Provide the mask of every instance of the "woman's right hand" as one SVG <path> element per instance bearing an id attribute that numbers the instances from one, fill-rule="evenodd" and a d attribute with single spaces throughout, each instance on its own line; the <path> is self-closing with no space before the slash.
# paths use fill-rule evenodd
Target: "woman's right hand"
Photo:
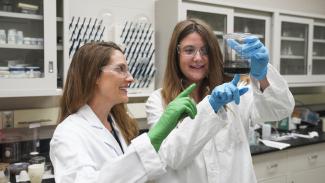
<path id="1" fill-rule="evenodd" d="M 148 135 L 154 148 L 158 151 L 162 142 L 168 135 L 176 126 L 179 120 L 180 120 L 185 117 L 189 116 L 193 119 L 197 113 L 196 105 L 195 103 L 188 95 L 195 89 L 196 85 L 192 84 L 181 93 L 172 101 L 169 103 L 159 120 L 154 127 L 149 130 Z"/>
<path id="2" fill-rule="evenodd" d="M 238 89 L 237 84 L 240 79 L 240 75 L 236 74 L 231 82 L 225 83 L 214 88 L 211 94 L 211 96 L 209 96 L 209 102 L 215 112 L 219 112 L 218 111 L 220 108 L 222 106 L 233 101 L 238 105 L 240 102 L 240 96 L 244 94 L 248 91 L 248 87 L 239 88 Z"/>

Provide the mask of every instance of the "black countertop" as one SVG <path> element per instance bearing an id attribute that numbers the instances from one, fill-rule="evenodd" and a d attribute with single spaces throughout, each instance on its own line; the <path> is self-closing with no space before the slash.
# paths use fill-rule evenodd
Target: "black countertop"
<path id="1" fill-rule="evenodd" d="M 321 143 L 325 143 L 325 132 L 321 132 L 323 133 L 319 133 L 319 137 L 315 137 L 310 139 L 302 138 L 293 139 L 280 141 L 279 142 L 287 143 L 291 145 L 287 148 L 286 148 L 282 150 L 290 149 L 298 147 L 304 146 Z M 256 155 L 268 153 L 272 152 L 281 151 L 278 149 L 266 146 L 260 142 L 259 145 L 251 145 L 250 147 L 251 153 L 253 156 Z"/>

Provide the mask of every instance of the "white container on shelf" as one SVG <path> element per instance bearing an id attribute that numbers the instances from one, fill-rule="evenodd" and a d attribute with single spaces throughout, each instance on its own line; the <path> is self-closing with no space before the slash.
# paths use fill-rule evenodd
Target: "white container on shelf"
<path id="1" fill-rule="evenodd" d="M 9 29 L 8 32 L 8 39 L 7 37 L 8 41 L 8 44 L 16 44 L 16 39 L 17 33 L 16 29 Z"/>
<path id="2" fill-rule="evenodd" d="M 31 45 L 31 38 L 29 37 L 24 37 L 23 40 L 23 44 L 27 45 Z"/>
<path id="3" fill-rule="evenodd" d="M 7 38 L 6 33 L 4 29 L 0 29 L 0 44 L 6 44 L 7 40 Z"/>
<path id="4" fill-rule="evenodd" d="M 43 46 L 44 43 L 44 39 L 42 38 L 37 38 L 37 43 L 39 46 Z"/>
<path id="5" fill-rule="evenodd" d="M 41 76 L 40 67 L 36 66 L 28 66 L 25 68 L 26 72 L 26 76 L 29 78 L 40 78 Z"/>
<path id="6" fill-rule="evenodd" d="M 30 38 L 31 45 L 37 45 L 38 43 L 38 38 Z"/>
<path id="7" fill-rule="evenodd" d="M 10 73 L 9 70 L 9 68 L 7 67 L 0 67 L 0 78 L 8 78 Z"/>
<path id="8" fill-rule="evenodd" d="M 25 67 L 23 66 L 10 66 L 9 69 L 10 74 L 10 78 L 26 78 Z"/>
<path id="9" fill-rule="evenodd" d="M 16 44 L 22 45 L 23 43 L 24 38 L 23 33 L 23 31 L 17 31 L 16 40 Z"/>

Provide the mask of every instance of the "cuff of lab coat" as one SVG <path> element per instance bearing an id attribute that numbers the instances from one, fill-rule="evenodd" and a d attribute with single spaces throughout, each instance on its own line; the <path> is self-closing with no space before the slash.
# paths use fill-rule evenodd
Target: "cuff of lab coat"
<path id="1" fill-rule="evenodd" d="M 263 121 L 267 120 L 268 121 L 273 121 L 280 120 L 290 115 L 293 109 L 294 105 L 294 100 L 292 95 L 289 90 L 288 85 L 284 78 L 280 74 L 270 63 L 268 69 L 267 77 L 270 84 L 262 93 L 259 89 L 259 85 L 253 82 L 255 106 L 258 110 L 260 114 L 269 114 L 273 113 L 270 118 L 266 119 L 266 115 L 262 115 L 260 119 Z M 259 120 L 255 121 L 259 123 Z"/>
<path id="2" fill-rule="evenodd" d="M 270 84 L 262 93 L 260 90 L 260 85 L 257 79 L 252 78 L 252 83 L 253 90 L 255 95 L 272 95 L 274 94 L 272 93 L 287 92 L 286 90 L 288 87 L 288 85 L 284 78 L 280 75 L 280 74 L 270 63 L 268 66 L 267 78 Z"/>
<path id="3" fill-rule="evenodd" d="M 165 168 L 166 166 L 161 160 L 158 154 L 151 143 L 149 138 L 147 134 L 145 133 L 132 140 L 132 143 L 138 155 L 141 160 L 143 166 L 147 173 L 148 179 L 150 180 L 166 172 Z"/>
<path id="4" fill-rule="evenodd" d="M 213 117 L 218 117 L 222 123 L 226 124 L 227 123 L 226 121 L 228 120 L 226 112 L 224 108 L 225 107 L 220 107 L 220 108 L 216 113 L 214 110 L 208 100 L 208 96 L 207 96 L 198 104 L 197 108 L 201 108 L 205 110 L 203 111 L 208 115 L 213 115 Z"/>

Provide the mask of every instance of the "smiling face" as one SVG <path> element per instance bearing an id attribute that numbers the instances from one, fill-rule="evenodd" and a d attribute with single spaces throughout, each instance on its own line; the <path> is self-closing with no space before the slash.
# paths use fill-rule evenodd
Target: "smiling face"
<path id="1" fill-rule="evenodd" d="M 197 32 L 193 32 L 188 35 L 182 40 L 181 41 L 178 48 L 179 50 L 179 64 L 181 72 L 183 73 L 187 80 L 191 83 L 199 83 L 206 77 L 208 73 L 209 65 L 208 57 L 205 43 L 202 38 Z"/>
<path id="2" fill-rule="evenodd" d="M 128 98 L 127 93 L 128 85 L 134 81 L 133 77 L 131 75 L 128 70 L 128 66 L 124 54 L 117 50 L 114 50 L 107 65 L 103 67 L 100 77 L 96 81 L 97 86 L 95 94 L 103 101 L 108 102 L 113 105 L 124 103 L 128 102 Z"/>

